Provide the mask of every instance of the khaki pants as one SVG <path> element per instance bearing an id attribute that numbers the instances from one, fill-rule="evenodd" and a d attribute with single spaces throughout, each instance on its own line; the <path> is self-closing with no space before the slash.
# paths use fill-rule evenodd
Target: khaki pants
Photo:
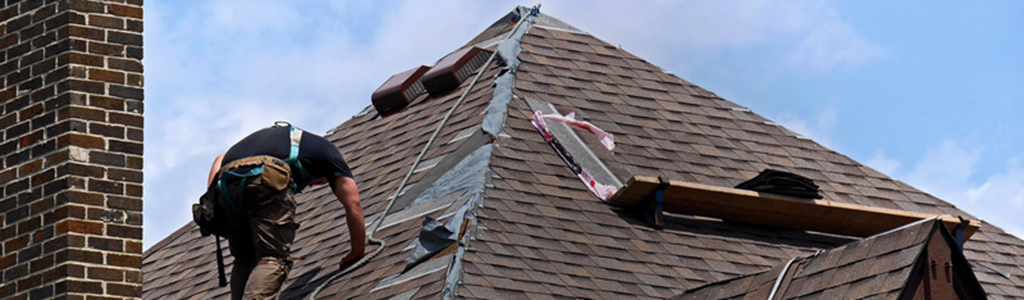
<path id="1" fill-rule="evenodd" d="M 232 269 L 231 286 L 233 300 L 250 299 L 277 299 L 289 269 L 287 261 L 298 225 L 294 220 L 295 205 L 292 188 L 287 187 L 291 172 L 282 160 L 266 156 L 257 156 L 234 161 L 223 167 L 218 174 L 218 178 L 226 178 L 225 187 L 230 198 L 241 213 L 231 213 L 233 227 L 228 237 L 230 250 L 235 259 Z M 263 165 L 263 174 L 255 176 L 231 180 L 232 176 L 225 176 L 225 172 L 244 173 Z"/>

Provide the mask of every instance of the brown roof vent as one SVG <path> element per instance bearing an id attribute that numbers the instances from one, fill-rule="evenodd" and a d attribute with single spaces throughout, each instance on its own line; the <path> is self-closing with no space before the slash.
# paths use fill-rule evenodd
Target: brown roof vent
<path id="1" fill-rule="evenodd" d="M 393 75 L 372 94 L 371 99 L 375 108 L 381 116 L 386 116 L 399 111 L 404 108 L 420 94 L 424 91 L 424 86 L 420 79 L 430 68 L 426 66 L 420 66 L 415 68 Z"/>
<path id="2" fill-rule="evenodd" d="M 422 82 L 429 94 L 436 97 L 456 87 L 467 79 L 474 71 L 482 66 L 486 61 L 491 52 L 477 47 L 471 47 L 460 50 L 449 55 L 444 58 L 428 71 L 423 77 Z"/>

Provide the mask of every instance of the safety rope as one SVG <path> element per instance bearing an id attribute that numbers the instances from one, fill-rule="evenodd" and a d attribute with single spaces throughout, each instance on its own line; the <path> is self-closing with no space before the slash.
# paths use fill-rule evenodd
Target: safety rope
<path id="1" fill-rule="evenodd" d="M 367 263 L 382 252 L 386 245 L 385 241 L 374 238 L 374 236 L 393 206 L 395 201 L 409 180 L 430 147 L 455 111 L 465 99 L 481 77 L 491 64 L 499 51 L 493 51 L 490 56 L 453 106 L 448 111 L 436 128 L 426 144 L 414 161 L 412 166 L 409 170 L 392 196 L 388 197 L 388 203 L 380 218 L 375 221 L 372 229 L 367 236 L 367 241 L 371 243 L 379 245 L 377 249 L 371 253 L 365 256 L 355 263 L 331 277 L 315 289 L 308 298 L 308 300 L 313 300 L 327 285 L 361 267 Z M 513 28 L 506 37 L 506 40 L 512 36 L 523 22 L 527 16 L 521 16 L 519 21 Z M 537 6 L 531 12 L 531 14 L 536 14 Z"/>

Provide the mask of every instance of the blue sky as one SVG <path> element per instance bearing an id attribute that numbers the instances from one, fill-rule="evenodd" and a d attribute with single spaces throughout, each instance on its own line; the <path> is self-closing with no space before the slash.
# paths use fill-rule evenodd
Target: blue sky
<path id="1" fill-rule="evenodd" d="M 705 1 L 552 1 L 543 3 L 541 11 L 575 26 L 846 155 L 948 201 L 1021 237 L 1024 229 L 1024 171 L 1024 140 L 1018 129 L 1024 127 L 1024 57 L 1024 1 L 955 2 L 892 1 Z M 504 1 L 471 1 L 184 0 L 146 2 L 146 123 L 144 241 L 146 249 L 190 220 L 189 206 L 202 192 L 212 158 L 249 132 L 283 118 L 312 132 L 323 133 L 367 107 L 371 92 L 392 74 L 423 64 L 428 65 L 460 46 L 517 5 L 535 4 Z"/>

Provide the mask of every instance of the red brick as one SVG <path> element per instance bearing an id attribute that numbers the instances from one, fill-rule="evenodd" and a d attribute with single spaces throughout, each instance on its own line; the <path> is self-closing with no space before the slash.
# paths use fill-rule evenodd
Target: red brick
<path id="1" fill-rule="evenodd" d="M 103 224 L 97 222 L 77 220 L 67 220 L 68 231 L 73 232 L 101 235 L 103 234 Z"/>
<path id="2" fill-rule="evenodd" d="M 37 187 L 41 185 L 54 179 L 55 177 L 55 169 L 49 169 L 46 171 L 32 176 L 32 186 Z"/>
<path id="3" fill-rule="evenodd" d="M 108 8 L 109 12 L 114 15 L 133 18 L 139 19 L 143 19 L 143 8 L 135 6 L 130 6 L 114 4 L 110 4 Z"/>
<path id="4" fill-rule="evenodd" d="M 123 241 L 118 239 L 114 239 L 99 237 L 88 237 L 88 242 L 89 248 L 111 251 L 115 251 L 119 252 L 123 251 L 124 247 Z"/>
<path id="5" fill-rule="evenodd" d="M 110 44 L 98 42 L 88 42 L 88 52 L 94 54 L 109 56 L 123 56 L 124 54 L 125 46 L 121 45 Z"/>
<path id="6" fill-rule="evenodd" d="M 21 147 L 24 148 L 34 144 L 39 141 L 43 139 L 43 134 L 42 129 L 38 131 L 34 132 L 21 137 L 20 140 Z"/>
<path id="7" fill-rule="evenodd" d="M 73 162 L 67 164 L 60 168 L 59 175 L 57 176 L 70 175 L 75 175 L 96 178 L 100 178 L 104 177 L 105 171 L 104 167 L 99 166 L 87 165 Z"/>
<path id="8" fill-rule="evenodd" d="M 127 184 L 125 186 L 125 195 L 127 196 L 140 197 L 140 199 L 143 195 L 143 185 Z"/>
<path id="9" fill-rule="evenodd" d="M 104 59 L 102 56 L 82 53 L 74 53 L 68 53 L 67 59 L 69 63 L 80 64 L 99 67 L 104 67 Z"/>
<path id="10" fill-rule="evenodd" d="M 88 99 L 89 99 L 89 105 L 109 109 L 111 110 L 124 111 L 125 107 L 125 101 L 119 98 L 102 96 L 94 95 L 90 95 Z"/>
<path id="11" fill-rule="evenodd" d="M 106 84 L 101 82 L 82 80 L 70 79 L 66 81 L 66 85 L 60 86 L 65 89 L 60 89 L 60 92 L 71 91 L 75 91 L 96 94 L 106 94 Z"/>
<path id="12" fill-rule="evenodd" d="M 144 84 L 144 76 L 142 75 L 133 74 L 129 73 L 127 77 L 126 85 L 131 86 L 142 87 Z"/>
<path id="13" fill-rule="evenodd" d="M 142 128 L 144 124 L 144 120 L 142 116 L 143 115 L 123 113 L 111 112 L 110 111 L 109 118 L 110 123 L 122 124 L 135 127 Z"/>
<path id="14" fill-rule="evenodd" d="M 0 49 L 5 49 L 18 43 L 19 39 L 18 35 L 16 34 L 10 34 L 2 38 L 0 38 Z"/>
<path id="15" fill-rule="evenodd" d="M 0 257 L 0 270 L 4 270 L 11 266 L 13 266 L 17 261 L 17 253 L 13 253 L 6 255 L 7 256 Z"/>
<path id="16" fill-rule="evenodd" d="M 17 177 L 17 169 L 12 168 L 5 171 L 0 171 L 0 182 L 12 182 L 10 181 Z"/>
<path id="17" fill-rule="evenodd" d="M 12 87 L 1 91 L 0 92 L 0 102 L 5 102 L 8 100 L 12 99 L 17 95 L 16 92 L 16 87 Z"/>
<path id="18" fill-rule="evenodd" d="M 24 164 L 18 168 L 19 176 L 26 176 L 33 173 L 37 172 L 42 169 L 43 163 L 43 159 L 38 159 Z"/>
<path id="19" fill-rule="evenodd" d="M 121 169 L 112 168 L 108 170 L 108 178 L 110 179 L 129 182 L 142 183 L 143 181 L 143 173 L 140 171 L 127 170 Z"/>
<path id="20" fill-rule="evenodd" d="M 58 137 L 57 142 L 57 147 L 61 148 L 69 146 L 77 146 L 85 148 L 100 149 L 105 149 L 105 142 L 102 138 L 98 137 L 79 134 L 75 133 L 68 134 Z"/>
<path id="21" fill-rule="evenodd" d="M 104 293 L 102 285 L 100 282 L 88 281 L 90 282 L 84 281 L 69 280 L 65 282 L 67 292 L 78 293 L 100 294 Z"/>
<path id="22" fill-rule="evenodd" d="M 87 267 L 87 278 L 92 279 L 96 279 L 114 281 L 124 281 L 124 271 L 117 269 L 110 268 L 104 267 Z"/>
<path id="23" fill-rule="evenodd" d="M 35 105 L 23 109 L 18 113 L 19 117 L 19 122 L 23 121 L 28 120 L 43 113 L 44 109 L 43 104 L 39 104 Z"/>
<path id="24" fill-rule="evenodd" d="M 108 236 L 115 237 L 121 237 L 125 238 L 141 240 L 142 238 L 142 228 L 134 226 L 125 226 L 113 224 L 109 224 L 107 230 Z"/>
<path id="25" fill-rule="evenodd" d="M 136 241 L 132 241 L 128 240 L 130 241 L 125 241 L 125 252 L 126 252 L 134 254 L 142 254 L 143 250 L 143 248 L 142 250 L 143 244 L 140 242 Z"/>
<path id="26" fill-rule="evenodd" d="M 130 271 L 125 271 L 125 280 L 126 282 L 137 283 L 142 283 L 142 275 L 141 271 L 136 271 L 128 270 Z"/>
<path id="27" fill-rule="evenodd" d="M 102 30 L 98 29 L 84 26 L 74 25 L 69 25 L 67 28 L 67 34 L 72 37 L 87 39 L 101 41 L 105 41 L 106 33 Z"/>
<path id="28" fill-rule="evenodd" d="M 51 154 L 44 158 L 45 163 L 45 167 L 51 167 L 58 164 L 65 162 L 69 159 L 69 152 L 65 151 L 55 153 Z"/>
<path id="29" fill-rule="evenodd" d="M 122 209 L 136 211 L 142 211 L 143 206 L 141 199 L 125 197 L 120 197 L 110 196 L 107 202 L 108 207 L 112 209 Z"/>
<path id="30" fill-rule="evenodd" d="M 4 243 L 4 251 L 7 253 L 11 253 L 23 248 L 28 245 L 28 235 L 24 235 L 9 240 Z"/>
<path id="31" fill-rule="evenodd" d="M 132 59 L 108 58 L 108 64 L 109 68 L 121 70 L 138 73 L 142 73 L 144 70 L 142 63 L 138 60 Z"/>
<path id="32" fill-rule="evenodd" d="M 43 278 L 42 274 L 35 274 L 37 275 L 30 276 L 20 280 L 17 283 L 19 291 L 26 291 L 39 286 L 43 283 Z"/>
<path id="33" fill-rule="evenodd" d="M 77 12 L 86 13 L 105 13 L 105 8 L 104 4 L 95 1 L 79 0 L 69 1 L 73 10 Z"/>
<path id="34" fill-rule="evenodd" d="M 135 284 L 125 284 L 111 283 L 107 283 L 107 292 L 110 294 L 129 297 L 140 297 L 142 293 L 141 285 Z"/>
<path id="35" fill-rule="evenodd" d="M 127 156 L 126 159 L 126 167 L 134 169 L 139 169 L 140 171 L 143 167 L 143 157 L 139 156 Z"/>
<path id="36" fill-rule="evenodd" d="M 125 255 L 110 253 L 106 255 L 106 265 L 120 266 L 134 268 L 141 268 L 142 261 L 140 255 Z"/>
<path id="37" fill-rule="evenodd" d="M 90 178 L 87 185 L 89 191 L 112 194 L 117 194 L 119 195 L 123 194 L 123 183 L 100 179 Z"/>
<path id="38" fill-rule="evenodd" d="M 88 24 L 94 26 L 115 29 L 125 29 L 125 21 L 120 18 L 116 18 L 99 15 L 88 15 Z"/>
<path id="39" fill-rule="evenodd" d="M 49 254 L 30 262 L 30 271 L 35 273 L 53 266 L 54 264 L 54 255 L 49 255 Z"/>
<path id="40" fill-rule="evenodd" d="M 89 79 L 97 80 L 114 83 L 123 84 L 125 83 L 125 75 L 123 72 L 113 71 L 104 70 L 104 69 L 91 68 L 89 71 Z"/>
<path id="41" fill-rule="evenodd" d="M 104 110 L 92 108 L 84 107 L 72 106 L 60 111 L 61 114 L 60 119 L 74 118 L 96 121 L 106 121 L 106 113 Z"/>
<path id="42" fill-rule="evenodd" d="M 34 12 L 32 17 L 34 23 L 42 22 L 44 20 L 52 16 L 56 13 L 56 9 L 57 5 L 53 4 L 46 7 L 39 9 Z"/>
<path id="43" fill-rule="evenodd" d="M 127 20 L 126 23 L 126 30 L 134 32 L 143 32 L 143 27 L 144 29 L 143 22 L 141 21 L 131 20 Z"/>

